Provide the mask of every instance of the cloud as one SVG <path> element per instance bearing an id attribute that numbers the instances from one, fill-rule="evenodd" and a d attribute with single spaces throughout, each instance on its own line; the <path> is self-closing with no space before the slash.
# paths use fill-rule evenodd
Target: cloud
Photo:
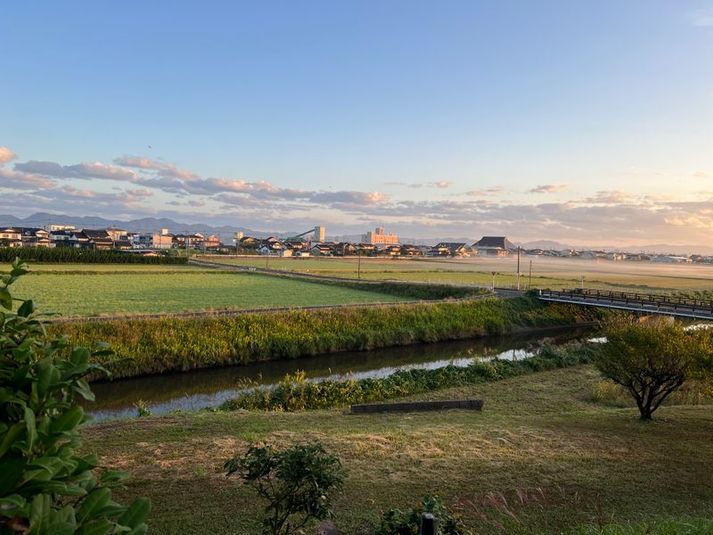
<path id="1" fill-rule="evenodd" d="M 42 176 L 37 175 L 0 167 L 0 187 L 27 189 L 34 189 L 41 188 L 46 189 L 55 187 L 56 183 L 55 181 Z"/>
<path id="2" fill-rule="evenodd" d="M 621 190 L 602 190 L 595 193 L 596 195 L 585 198 L 580 202 L 587 204 L 622 204 L 634 202 L 635 198 L 630 194 Z"/>
<path id="3" fill-rule="evenodd" d="M 500 186 L 492 187 L 487 188 L 470 190 L 464 193 L 465 195 L 473 197 L 482 197 L 495 195 L 504 192 L 504 188 Z"/>
<path id="4" fill-rule="evenodd" d="M 689 13 L 689 19 L 692 25 L 698 27 L 713 27 L 713 8 L 702 8 Z"/>
<path id="5" fill-rule="evenodd" d="M 529 190 L 528 189 L 528 193 L 540 194 L 545 193 L 554 193 L 563 191 L 568 189 L 570 185 L 564 184 L 545 184 L 543 185 L 539 185 Z"/>
<path id="6" fill-rule="evenodd" d="M 188 181 L 197 180 L 198 176 L 194 173 L 186 170 L 179 169 L 175 164 L 158 161 L 146 157 L 134 156 L 124 156 L 114 159 L 114 163 L 119 166 L 145 170 L 151 170 L 156 171 L 158 176 L 166 178 L 174 178 Z"/>
<path id="7" fill-rule="evenodd" d="M 67 166 L 63 166 L 55 162 L 31 160 L 23 163 L 15 163 L 15 170 L 32 173 L 54 178 L 105 179 L 134 182 L 136 182 L 140 179 L 136 172 L 101 162 L 95 162 L 83 163 Z"/>
<path id="8" fill-rule="evenodd" d="M 441 180 L 439 181 L 417 183 L 413 183 L 398 181 L 387 182 L 383 184 L 387 186 L 392 186 L 407 187 L 413 189 L 428 188 L 426 187 L 444 189 L 449 188 L 453 184 L 452 181 L 446 180 Z"/>
<path id="9" fill-rule="evenodd" d="M 8 147 L 0 146 L 0 166 L 16 158 L 16 154 L 11 150 Z"/>

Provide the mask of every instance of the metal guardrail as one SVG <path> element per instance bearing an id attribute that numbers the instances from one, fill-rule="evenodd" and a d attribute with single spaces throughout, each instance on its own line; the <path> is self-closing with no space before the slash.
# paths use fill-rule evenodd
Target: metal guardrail
<path id="1" fill-rule="evenodd" d="M 538 296 L 541 300 L 553 302 L 561 302 L 638 312 L 702 319 L 713 319 L 713 301 L 709 301 L 672 296 L 652 294 L 582 289 L 574 290 L 539 290 Z"/>

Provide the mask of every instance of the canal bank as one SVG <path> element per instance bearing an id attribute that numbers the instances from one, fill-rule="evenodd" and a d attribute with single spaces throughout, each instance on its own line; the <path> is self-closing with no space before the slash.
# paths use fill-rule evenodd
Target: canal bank
<path id="1" fill-rule="evenodd" d="M 333 310 L 296 311 L 228 317 L 136 319 L 68 324 L 62 325 L 61 330 L 71 338 L 73 343 L 90 347 L 99 342 L 108 342 L 114 351 L 114 355 L 97 357 L 98 361 L 106 365 L 115 379 L 286 359 L 301 359 L 310 356 L 467 339 L 524 332 L 537 328 L 585 325 L 599 320 L 603 317 L 601 312 L 572 305 L 544 304 L 531 296 L 509 299 L 485 299 L 474 301 L 456 301 L 426 302 L 408 305 L 385 305 L 368 308 L 348 308 Z"/>

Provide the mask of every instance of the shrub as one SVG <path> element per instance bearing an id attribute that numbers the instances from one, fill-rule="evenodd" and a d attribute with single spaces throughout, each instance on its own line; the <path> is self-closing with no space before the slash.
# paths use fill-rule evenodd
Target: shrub
<path id="1" fill-rule="evenodd" d="M 634 398 L 642 420 L 649 420 L 660 405 L 688 379 L 696 373 L 704 356 L 711 354 L 706 332 L 686 332 L 679 323 L 668 324 L 662 321 L 652 321 L 643 323 L 631 323 L 615 325 L 607 331 L 607 341 L 595 357 L 595 364 L 604 376 L 622 387 Z"/>
<path id="2" fill-rule="evenodd" d="M 259 495 L 269 503 L 264 509 L 263 532 L 272 535 L 287 535 L 297 533 L 303 528 L 318 520 L 323 520 L 332 516 L 330 508 L 333 493 L 342 487 L 345 477 L 345 472 L 339 459 L 325 450 L 321 443 L 316 442 L 308 444 L 299 444 L 277 452 L 270 446 L 251 446 L 244 455 L 233 458 L 224 464 L 228 476 L 236 474 L 248 485 L 255 489 Z"/>
<path id="3" fill-rule="evenodd" d="M 432 513 L 438 520 L 438 533 L 442 535 L 465 535 L 470 532 L 466 531 L 465 525 L 459 516 L 450 512 L 442 502 L 436 497 L 425 496 L 419 506 L 405 510 L 391 509 L 384 513 L 374 535 L 419 535 L 421 520 L 423 513 Z"/>
<path id="4" fill-rule="evenodd" d="M 35 312 L 33 301 L 21 301 L 17 310 L 9 288 L 18 278 L 27 272 L 27 266 L 18 260 L 13 263 L 10 275 L 2 275 L 0 289 L 0 433 L 0 534 L 62 535 L 76 533 L 101 535 L 112 533 L 141 534 L 148 530 L 144 520 L 149 510 L 149 501 L 141 497 L 127 507 L 112 501 L 112 489 L 126 476 L 121 472 L 105 470 L 97 477 L 98 461 L 94 455 L 78 455 L 81 444 L 78 428 L 86 418 L 83 410 L 76 402 L 77 396 L 92 401 L 93 395 L 85 379 L 88 374 L 101 372 L 101 367 L 89 361 L 106 352 L 104 348 L 94 352 L 80 346 L 70 350 L 67 337 L 50 338 L 46 334 L 42 316 Z"/>

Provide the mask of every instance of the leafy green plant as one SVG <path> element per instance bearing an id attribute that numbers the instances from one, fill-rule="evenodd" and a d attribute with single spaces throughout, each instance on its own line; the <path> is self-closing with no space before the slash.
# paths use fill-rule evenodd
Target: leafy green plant
<path id="1" fill-rule="evenodd" d="M 276 450 L 269 446 L 251 446 L 244 455 L 233 458 L 224 464 L 228 476 L 236 474 L 248 485 L 255 489 L 259 495 L 269 503 L 264 509 L 263 532 L 272 535 L 287 535 L 297 533 L 303 528 L 315 522 L 333 516 L 330 508 L 333 493 L 341 489 L 345 478 L 345 472 L 339 459 L 326 451 L 320 442 L 305 444 L 298 444 L 283 450 Z"/>
<path id="2" fill-rule="evenodd" d="M 432 513 L 438 520 L 438 533 L 442 535 L 466 535 L 470 533 L 459 516 L 451 512 L 437 497 L 425 496 L 420 504 L 416 507 L 403 510 L 397 509 L 390 509 L 384 513 L 374 535 L 418 535 L 420 531 L 421 520 L 423 513 Z"/>
<path id="3" fill-rule="evenodd" d="M 93 395 L 85 378 L 89 374 L 102 372 L 102 367 L 89 361 L 107 353 L 105 346 L 93 351 L 81 347 L 71 348 L 67 336 L 48 337 L 45 330 L 44 317 L 36 312 L 32 300 L 20 301 L 17 310 L 9 287 L 27 271 L 27 265 L 16 259 L 10 273 L 0 277 L 0 413 L 0 534 L 55 535 L 73 534 L 96 535 L 119 533 L 135 535 L 147 532 L 144 521 L 150 506 L 147 499 L 139 498 L 127 507 L 112 501 L 112 489 L 125 478 L 125 473 L 109 470 L 100 470 L 98 461 L 94 455 L 80 455 L 81 441 L 78 428 L 86 419 L 83 409 L 76 403 L 77 397 L 92 401 Z"/>
<path id="4" fill-rule="evenodd" d="M 146 401 L 139 399 L 134 405 L 137 411 L 137 417 L 144 417 L 151 416 L 152 413 L 148 404 Z"/>

